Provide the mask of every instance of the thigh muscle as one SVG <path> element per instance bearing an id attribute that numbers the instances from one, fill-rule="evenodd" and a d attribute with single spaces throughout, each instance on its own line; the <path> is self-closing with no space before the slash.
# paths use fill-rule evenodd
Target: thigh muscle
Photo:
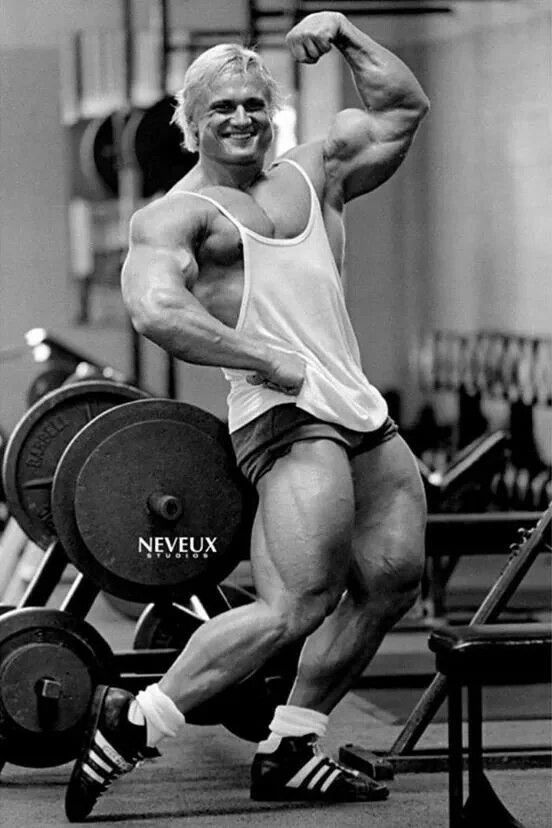
<path id="1" fill-rule="evenodd" d="M 289 453 L 279 459 L 271 470 L 258 483 L 259 504 L 252 535 L 251 560 L 256 587 L 260 597 L 272 604 L 281 594 L 308 595 L 343 588 L 349 563 L 354 517 L 354 497 L 350 464 L 344 448 L 328 439 L 296 442 Z"/>
<path id="2" fill-rule="evenodd" d="M 361 585 L 369 589 L 385 587 L 387 578 L 392 586 L 398 582 L 415 584 L 420 577 L 423 566 L 426 507 L 423 487 L 414 456 L 402 438 L 398 436 L 372 450 L 354 458 L 353 465 L 356 510 L 354 538 L 354 571 Z"/>

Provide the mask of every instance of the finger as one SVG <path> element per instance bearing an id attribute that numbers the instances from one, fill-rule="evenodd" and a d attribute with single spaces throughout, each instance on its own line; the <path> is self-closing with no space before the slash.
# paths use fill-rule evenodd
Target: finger
<path id="1" fill-rule="evenodd" d="M 332 41 L 330 37 L 324 36 L 314 36 L 313 39 L 315 43 L 320 55 L 325 54 L 331 50 L 332 46 Z"/>
<path id="2" fill-rule="evenodd" d="M 296 60 L 300 60 L 304 55 L 300 39 L 293 34 L 293 32 L 290 32 L 285 39 L 286 44 L 291 54 Z"/>
<path id="3" fill-rule="evenodd" d="M 291 51 L 292 55 L 297 62 L 304 63 L 310 63 L 312 62 L 307 52 L 302 43 L 297 43 Z"/>
<path id="4" fill-rule="evenodd" d="M 320 57 L 322 53 L 319 49 L 315 38 L 311 36 L 303 37 L 303 49 L 306 56 L 304 62 L 309 63 L 316 63 Z"/>
<path id="5" fill-rule="evenodd" d="M 287 386 L 269 386 L 274 390 L 289 396 L 296 396 L 299 390 L 295 387 Z"/>
<path id="6" fill-rule="evenodd" d="M 306 42 L 307 38 L 290 35 L 285 40 L 292 55 L 297 62 L 306 63 L 315 63 L 318 57 L 312 57 L 310 50 L 314 47 L 310 46 L 307 46 Z"/>

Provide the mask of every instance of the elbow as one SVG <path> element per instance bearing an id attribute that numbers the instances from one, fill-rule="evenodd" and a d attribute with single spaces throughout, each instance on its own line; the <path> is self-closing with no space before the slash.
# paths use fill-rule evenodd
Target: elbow
<path id="1" fill-rule="evenodd" d="M 418 123 L 422 121 L 429 112 L 431 107 L 429 98 L 422 91 L 416 107 Z"/>
<path id="2" fill-rule="evenodd" d="M 170 327 L 168 321 L 159 308 L 151 307 L 131 314 L 131 321 L 133 326 L 137 333 L 155 342 L 160 342 L 164 340 L 164 335 L 168 332 Z"/>
<path id="3" fill-rule="evenodd" d="M 139 334 L 149 339 L 153 336 L 157 326 L 152 316 L 146 313 L 139 312 L 135 312 L 130 314 L 131 323 L 135 331 Z"/>
<path id="4" fill-rule="evenodd" d="M 142 297 L 137 301 L 131 303 L 127 303 L 127 307 L 133 327 L 137 333 L 151 339 L 155 339 L 164 329 L 167 325 L 167 313 L 162 303 L 153 296 Z"/>
<path id="5" fill-rule="evenodd" d="M 431 106 L 430 99 L 424 94 L 423 100 L 420 107 L 421 111 L 421 119 L 425 117 L 429 112 L 431 108 Z"/>

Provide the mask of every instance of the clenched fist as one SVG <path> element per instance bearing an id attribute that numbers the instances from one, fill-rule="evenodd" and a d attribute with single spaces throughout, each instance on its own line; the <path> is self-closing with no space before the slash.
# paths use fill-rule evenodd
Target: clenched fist
<path id="1" fill-rule="evenodd" d="M 302 357 L 295 354 L 278 353 L 269 370 L 247 376 L 247 382 L 252 385 L 261 385 L 272 390 L 292 396 L 298 395 L 304 382 L 305 376 L 305 363 Z"/>
<path id="2" fill-rule="evenodd" d="M 308 15 L 302 21 L 292 28 L 286 37 L 286 43 L 294 58 L 299 62 L 313 64 L 322 56 L 330 50 L 335 39 L 340 32 L 345 18 L 341 13 L 325 11 Z"/>

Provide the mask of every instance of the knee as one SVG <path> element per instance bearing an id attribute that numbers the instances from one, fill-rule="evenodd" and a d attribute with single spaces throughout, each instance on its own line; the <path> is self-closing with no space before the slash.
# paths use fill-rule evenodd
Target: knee
<path id="1" fill-rule="evenodd" d="M 323 589 L 281 594 L 275 603 L 275 615 L 278 620 L 277 625 L 282 646 L 306 637 L 319 627 L 327 616 L 331 614 L 339 602 L 343 590 L 324 588 Z"/>
<path id="2" fill-rule="evenodd" d="M 385 614 L 398 619 L 414 605 L 420 596 L 422 579 L 425 563 L 425 550 L 422 538 L 418 544 L 409 538 L 394 538 L 393 553 L 381 557 L 378 563 L 371 566 L 350 584 L 349 590 L 359 603 L 379 604 Z"/>

